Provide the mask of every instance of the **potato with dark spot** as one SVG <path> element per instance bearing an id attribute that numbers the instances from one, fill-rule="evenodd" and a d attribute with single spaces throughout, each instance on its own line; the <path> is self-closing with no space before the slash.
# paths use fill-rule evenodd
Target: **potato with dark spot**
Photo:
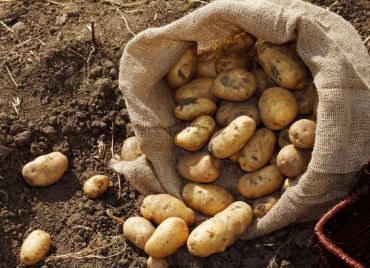
<path id="1" fill-rule="evenodd" d="M 302 119 L 297 121 L 292 124 L 289 130 L 289 136 L 290 140 L 297 148 L 308 149 L 312 149 L 314 146 L 315 140 L 316 124 L 314 121 L 306 119 Z"/>
<path id="2" fill-rule="evenodd" d="M 218 100 L 211 92 L 211 88 L 213 84 L 214 79 L 208 78 L 197 78 L 184 85 L 178 89 L 177 89 L 175 94 L 175 98 L 177 102 L 188 99 L 201 98 L 206 98 L 210 99 L 214 101 L 218 101 Z"/>
<path id="3" fill-rule="evenodd" d="M 218 50 L 208 51 L 203 53 L 199 55 L 198 56 L 197 67 L 197 71 L 196 75 L 197 77 L 210 78 L 214 78 L 217 76 L 216 67 L 216 62 L 218 58 L 222 55 L 222 53 L 220 49 L 216 49 Z"/>
<path id="4" fill-rule="evenodd" d="M 123 228 L 123 233 L 126 238 L 137 247 L 143 250 L 144 250 L 145 246 L 146 243 L 151 236 L 155 230 L 155 228 L 151 222 L 146 219 L 142 217 L 134 216 L 136 217 L 131 217 L 127 219 L 124 223 Z"/>
<path id="5" fill-rule="evenodd" d="M 303 90 L 295 91 L 293 93 L 297 101 L 298 107 L 298 114 L 301 115 L 308 115 L 312 113 L 314 109 L 314 106 L 315 98 L 317 95 L 317 93 L 315 85 L 311 82 L 306 85 L 306 86 Z"/>
<path id="6" fill-rule="evenodd" d="M 245 32 L 242 32 L 235 35 L 227 42 L 223 46 L 223 50 L 226 51 L 231 51 L 235 52 L 242 51 L 249 51 L 254 45 L 256 41 L 255 37 Z"/>
<path id="7" fill-rule="evenodd" d="M 98 197 L 108 190 L 110 182 L 110 178 L 104 175 L 95 175 L 90 178 L 84 183 L 83 188 L 83 192 L 90 198 L 96 198 Z"/>
<path id="8" fill-rule="evenodd" d="M 256 68 L 251 71 L 251 73 L 255 76 L 257 83 L 257 87 L 255 93 L 256 96 L 259 97 L 261 96 L 263 92 L 269 88 L 274 87 L 276 87 L 276 83 L 272 80 L 269 77 L 262 69 Z"/>
<path id="9" fill-rule="evenodd" d="M 167 259 L 158 259 L 151 257 L 149 257 L 147 261 L 147 268 L 168 268 L 168 264 L 166 260 Z"/>
<path id="10" fill-rule="evenodd" d="M 216 64 L 216 70 L 217 74 L 218 74 L 224 71 L 235 69 L 243 69 L 252 64 L 251 58 L 243 56 L 237 53 L 225 53 L 217 59 Z"/>
<path id="11" fill-rule="evenodd" d="M 259 198 L 253 201 L 252 206 L 254 218 L 260 218 L 267 214 L 271 209 L 278 201 L 279 200 L 279 196 L 277 194 L 274 194 Z"/>
<path id="12" fill-rule="evenodd" d="M 169 71 L 166 76 L 167 81 L 171 88 L 177 88 L 185 84 L 191 80 L 195 76 L 197 65 L 197 46 L 192 46 L 183 53 L 180 58 L 175 64 Z"/>
<path id="13" fill-rule="evenodd" d="M 278 144 L 281 149 L 287 145 L 291 144 L 291 142 L 289 136 L 289 130 L 290 126 L 288 126 L 279 131 L 278 140 Z"/>
<path id="14" fill-rule="evenodd" d="M 217 106 L 215 102 L 210 99 L 206 98 L 189 98 L 191 99 L 186 99 L 179 101 L 179 104 L 175 107 L 174 112 L 176 118 L 180 120 L 187 121 L 191 121 L 201 116 L 206 115 L 211 115 L 217 110 Z"/>
<path id="15" fill-rule="evenodd" d="M 143 154 L 141 151 L 137 138 L 134 136 L 127 138 L 124 142 L 122 146 L 121 153 L 121 159 L 125 161 L 130 161 L 134 160 L 139 157 Z"/>
<path id="16" fill-rule="evenodd" d="M 277 159 L 277 165 L 279 169 L 285 176 L 293 178 L 303 173 L 307 167 L 310 161 L 311 157 L 311 151 L 309 150 L 296 148 L 293 144 L 286 146 L 280 150 Z"/>

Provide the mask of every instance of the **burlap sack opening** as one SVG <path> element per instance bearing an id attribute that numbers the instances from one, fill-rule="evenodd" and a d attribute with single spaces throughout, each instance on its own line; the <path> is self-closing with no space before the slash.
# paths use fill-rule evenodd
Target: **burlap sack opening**
<path id="1" fill-rule="evenodd" d="M 122 56 L 120 68 L 120 88 L 125 96 L 129 113 L 142 149 L 148 160 L 143 157 L 131 162 L 112 161 L 111 166 L 115 171 L 123 174 L 139 192 L 145 194 L 167 192 L 179 198 L 184 181 L 176 172 L 175 165 L 178 157 L 184 153 L 173 145 L 173 134 L 184 125 L 173 117 L 174 99 L 174 90 L 170 89 L 162 79 L 184 50 L 194 42 L 210 42 L 228 37 L 243 30 L 261 39 L 278 44 L 296 40 L 298 53 L 312 73 L 319 97 L 316 141 L 311 162 L 307 170 L 300 179 L 297 185 L 287 190 L 271 211 L 250 228 L 244 238 L 248 239 L 266 234 L 300 220 L 316 218 L 329 206 L 344 196 L 357 171 L 370 156 L 370 57 L 355 29 L 338 15 L 299 0 L 260 0 L 232 1 L 215 1 L 164 27 L 148 29 L 138 35 L 129 42 Z M 235 186 L 241 172 L 236 165 L 225 163 L 218 183 L 226 186 L 235 193 Z"/>

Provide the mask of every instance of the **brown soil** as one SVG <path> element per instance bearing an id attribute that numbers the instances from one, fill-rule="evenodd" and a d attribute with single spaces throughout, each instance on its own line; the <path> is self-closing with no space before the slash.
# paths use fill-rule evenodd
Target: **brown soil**
<path id="1" fill-rule="evenodd" d="M 43 229 L 51 234 L 53 241 L 49 256 L 77 252 L 88 247 L 92 249 L 100 247 L 86 256 L 70 255 L 58 258 L 47 258 L 35 267 L 145 267 L 146 257 L 144 252 L 121 240 L 122 228 L 106 215 L 107 209 L 123 219 L 138 214 L 137 203 L 139 196 L 127 182 L 106 167 L 106 160 L 110 158 L 112 149 L 118 154 L 122 140 L 134 134 L 124 102 L 117 87 L 118 62 L 125 45 L 132 35 L 127 29 L 123 18 L 127 19 L 130 29 L 137 33 L 149 27 L 161 26 L 184 15 L 203 4 L 185 5 L 182 0 L 110 1 L 99 0 L 91 1 L 74 0 L 68 1 L 30 1 L 0 0 L 0 7 L 0 267 L 19 267 L 19 251 L 23 239 L 34 229 Z M 314 223 L 290 227 L 262 238 L 251 241 L 240 241 L 225 252 L 203 259 L 191 257 L 184 248 L 168 260 L 173 267 L 305 267 L 319 266 L 315 250 L 312 230 Z M 22 166 L 37 156 L 54 150 L 61 151 L 68 156 L 70 163 L 68 171 L 57 184 L 43 188 L 35 188 L 26 184 L 20 173 Z M 341 0 L 330 9 L 351 21 L 363 38 L 370 36 L 370 2 L 363 0 Z M 108 174 L 114 183 L 108 192 L 96 200 L 90 200 L 80 191 L 83 183 L 91 174 Z M 334 1 L 317 0 L 312 2 L 327 7 Z M 95 39 L 87 26 L 94 21 Z M 18 97 L 21 102 L 16 111 L 12 104 Z"/>

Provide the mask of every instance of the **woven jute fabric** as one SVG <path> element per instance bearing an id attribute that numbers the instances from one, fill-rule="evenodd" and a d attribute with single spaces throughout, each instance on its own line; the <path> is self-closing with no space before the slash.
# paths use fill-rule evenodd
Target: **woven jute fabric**
<path id="1" fill-rule="evenodd" d="M 127 103 L 127 108 L 142 150 L 147 155 L 130 162 L 112 160 L 111 165 L 114 170 L 124 175 L 138 191 L 144 194 L 167 192 L 179 198 L 182 187 L 185 182 L 176 171 L 177 158 L 185 153 L 173 145 L 173 135 L 185 125 L 175 118 L 173 112 L 175 106 L 174 90 L 168 87 L 163 78 L 185 49 L 197 42 L 199 46 L 222 40 L 244 30 L 259 38 L 279 45 L 292 40 L 297 40 L 297 51 L 312 73 L 319 97 L 316 140 L 310 164 L 295 186 L 287 190 L 269 213 L 251 226 L 244 237 L 248 239 L 266 234 L 298 221 L 316 218 L 329 206 L 346 195 L 347 189 L 354 179 L 356 172 L 370 158 L 370 57 L 355 29 L 341 17 L 324 9 L 299 0 L 254 0 L 236 1 L 229 0 L 213 2 L 172 23 L 160 28 L 150 28 L 137 35 L 127 44 L 120 62 L 120 75 L 119 84 Z M 235 189 L 237 180 L 243 174 L 236 164 L 223 163 L 220 179 L 215 182 L 224 185 L 237 195 Z"/>

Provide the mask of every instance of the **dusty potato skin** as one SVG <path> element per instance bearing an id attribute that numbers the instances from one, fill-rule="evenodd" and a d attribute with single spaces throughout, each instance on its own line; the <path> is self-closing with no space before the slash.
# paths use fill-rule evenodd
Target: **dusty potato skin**
<path id="1" fill-rule="evenodd" d="M 258 218 L 262 217 L 267 214 L 267 212 L 271 210 L 272 207 L 276 204 L 279 199 L 278 195 L 274 194 L 273 195 L 269 195 L 264 197 L 259 198 L 253 201 L 252 206 L 254 218 Z"/>
<path id="2" fill-rule="evenodd" d="M 203 115 L 211 115 L 217 110 L 217 106 L 215 102 L 210 99 L 206 98 L 191 98 L 189 99 L 181 100 L 174 110 L 175 117 L 180 120 L 187 121 L 192 121 L 197 118 Z"/>
<path id="3" fill-rule="evenodd" d="M 233 69 L 241 69 L 246 68 L 247 64 L 247 58 L 237 53 L 224 53 L 226 54 L 222 54 L 217 60 L 215 66 L 217 74 L 221 73 L 221 72 Z"/>
<path id="4" fill-rule="evenodd" d="M 39 156 L 34 160 L 28 163 L 23 167 L 22 172 L 23 177 L 27 183 L 33 186 L 48 186 L 57 182 L 61 178 L 68 168 L 68 161 L 67 157 L 63 154 L 59 152 L 53 152 L 46 155 Z"/>
<path id="5" fill-rule="evenodd" d="M 304 172 L 308 165 L 310 161 L 311 155 L 311 151 L 303 149 L 296 148 L 293 144 L 286 146 L 280 150 L 277 159 L 277 165 L 279 169 L 285 176 L 294 178 Z"/>
<path id="6" fill-rule="evenodd" d="M 297 121 L 292 124 L 289 130 L 289 137 L 292 143 L 298 148 L 307 149 L 311 149 L 314 147 L 315 139 L 316 128 L 316 124 L 314 121 L 306 119 L 302 119 Z"/>
<path id="7" fill-rule="evenodd" d="M 22 245 L 20 251 L 20 259 L 23 264 L 28 266 L 36 264 L 44 257 L 45 257 L 50 247 L 51 243 L 51 236 L 46 232 L 42 230 L 34 230 L 27 236 Z"/>
<path id="8" fill-rule="evenodd" d="M 95 175 L 90 178 L 84 183 L 83 188 L 84 193 L 90 198 L 96 198 L 100 196 L 102 194 L 107 191 L 108 187 L 109 187 L 110 181 L 109 177 L 108 177 L 104 175 Z"/>
<path id="9" fill-rule="evenodd" d="M 191 80 L 195 76 L 197 65 L 197 46 L 192 46 L 183 53 L 180 58 L 175 64 L 169 71 L 166 76 L 167 81 L 171 88 L 177 88 L 185 84 Z"/>
<path id="10" fill-rule="evenodd" d="M 222 55 L 222 53 L 220 49 L 215 49 L 217 50 L 208 51 L 198 55 L 196 76 L 198 77 L 209 78 L 214 78 L 217 76 L 216 67 L 216 62 L 218 58 Z"/>
<path id="11" fill-rule="evenodd" d="M 252 97 L 244 101 L 236 102 L 226 101 L 222 101 L 219 106 L 215 117 L 217 124 L 222 127 L 226 127 L 232 121 L 239 116 L 244 115 L 251 117 L 255 122 L 257 127 L 261 122 L 259 114 L 258 105 L 258 98 Z"/>
<path id="12" fill-rule="evenodd" d="M 227 189 L 221 186 L 213 184 L 208 184 L 190 183 L 185 185 L 182 191 L 182 198 L 187 205 L 193 209 L 202 213 L 205 215 L 212 216 L 222 211 L 232 203 L 234 202 L 234 198 L 231 193 L 228 192 Z"/>
<path id="13" fill-rule="evenodd" d="M 214 157 L 219 158 L 226 158 L 230 157 L 239 151 L 245 144 L 253 135 L 255 131 L 256 127 L 255 121 L 251 118 L 247 116 L 240 116 L 235 119 L 226 127 L 220 130 L 213 135 L 208 145 L 208 149 Z"/>
<path id="14" fill-rule="evenodd" d="M 221 163 L 220 159 L 215 158 L 208 152 L 199 152 L 195 153 L 189 154 L 179 159 L 177 166 L 177 170 L 181 176 L 193 182 L 205 183 L 209 183 L 215 181 L 219 176 L 220 171 Z"/>
<path id="15" fill-rule="evenodd" d="M 124 223 L 123 228 L 123 233 L 126 238 L 137 247 L 144 250 L 145 245 L 148 240 L 151 236 L 155 230 L 155 228 L 152 223 L 143 217 L 134 216 L 136 217 L 131 217 L 127 219 Z"/>
<path id="16" fill-rule="evenodd" d="M 234 52 L 241 51 L 249 51 L 254 45 L 256 41 L 255 37 L 245 32 L 240 32 L 232 37 L 230 41 L 226 42 L 227 43 L 223 45 L 223 50 L 226 51 L 230 51 Z"/>
<path id="17" fill-rule="evenodd" d="M 279 87 L 275 87 L 267 90 L 263 93 L 258 103 L 261 119 L 265 126 L 272 130 L 278 130 L 282 129 L 290 124 L 296 117 L 298 113 L 298 108 L 297 103 L 293 94 L 289 90 Z"/>
<path id="18" fill-rule="evenodd" d="M 173 254 L 181 247 L 185 244 L 189 235 L 189 231 L 188 227 L 186 223 L 183 219 L 176 217 L 170 217 L 163 221 L 157 228 L 147 242 L 145 246 L 145 252 L 150 256 L 157 259 L 161 259 L 169 256 Z"/>
<path id="19" fill-rule="evenodd" d="M 278 144 L 281 149 L 287 145 L 291 144 L 291 142 L 289 136 L 289 130 L 290 126 L 288 126 L 279 131 L 278 140 Z"/>
<path id="20" fill-rule="evenodd" d="M 227 208 L 213 217 L 205 221 L 198 226 L 191 232 L 187 242 L 188 251 L 195 256 L 206 257 L 215 253 L 222 252 L 237 241 L 246 231 L 252 221 L 253 213 L 251 208 L 247 203 L 240 201 L 236 201 L 228 206 Z"/>
<path id="21" fill-rule="evenodd" d="M 166 260 L 167 259 L 158 259 L 151 257 L 149 257 L 147 261 L 147 268 L 168 268 L 168 264 Z"/>
<path id="22" fill-rule="evenodd" d="M 214 79 L 208 78 L 197 78 L 184 85 L 176 90 L 175 97 L 175 98 L 177 102 L 188 99 L 195 98 L 206 98 L 210 99 L 214 101 L 218 101 L 218 100 L 211 92 L 211 88 L 213 84 Z"/>
<path id="23" fill-rule="evenodd" d="M 189 208 L 180 200 L 168 194 L 158 194 L 154 195 L 149 195 L 145 197 L 140 208 L 141 215 L 148 220 L 157 224 L 161 223 L 166 219 L 172 217 L 178 217 L 184 220 L 187 225 L 192 225 L 195 220 L 195 214 L 193 210 Z"/>
<path id="24" fill-rule="evenodd" d="M 276 83 L 272 80 L 269 77 L 263 70 L 259 68 L 256 68 L 251 71 L 251 73 L 255 76 L 257 83 L 257 87 L 255 93 L 256 96 L 259 97 L 261 96 L 263 92 L 269 88 L 274 87 L 276 87 Z"/>
<path id="25" fill-rule="evenodd" d="M 308 115 L 312 113 L 314 109 L 314 105 L 315 99 L 317 95 L 317 91 L 315 86 L 312 82 L 307 83 L 306 87 L 302 90 L 297 91 L 293 91 L 293 93 L 297 101 L 298 107 L 298 114 L 301 115 Z"/>
<path id="26" fill-rule="evenodd" d="M 174 141 L 175 145 L 189 151 L 194 152 L 200 150 L 208 141 L 212 135 L 216 127 L 216 123 L 212 117 L 208 116 L 200 116 L 190 124 L 190 125 L 180 132 L 174 137 Z"/>
<path id="27" fill-rule="evenodd" d="M 239 179 L 237 187 L 240 194 L 247 198 L 256 199 L 270 194 L 274 192 L 280 188 L 283 184 L 284 178 L 283 174 L 281 173 L 276 165 L 269 165 L 265 167 L 258 170 L 254 172 L 245 174 Z"/>
<path id="28" fill-rule="evenodd" d="M 124 142 L 122 146 L 121 153 L 121 159 L 125 161 L 130 161 L 134 160 L 139 157 L 143 154 L 141 150 L 140 149 L 138 141 L 136 137 L 134 136 L 127 138 Z"/>
<path id="29" fill-rule="evenodd" d="M 256 131 L 253 136 L 245 145 L 239 152 L 239 163 L 242 170 L 249 172 L 253 172 L 261 168 L 267 164 L 271 159 L 275 149 L 276 141 L 277 140 L 274 132 L 266 128 L 261 128 Z"/>

